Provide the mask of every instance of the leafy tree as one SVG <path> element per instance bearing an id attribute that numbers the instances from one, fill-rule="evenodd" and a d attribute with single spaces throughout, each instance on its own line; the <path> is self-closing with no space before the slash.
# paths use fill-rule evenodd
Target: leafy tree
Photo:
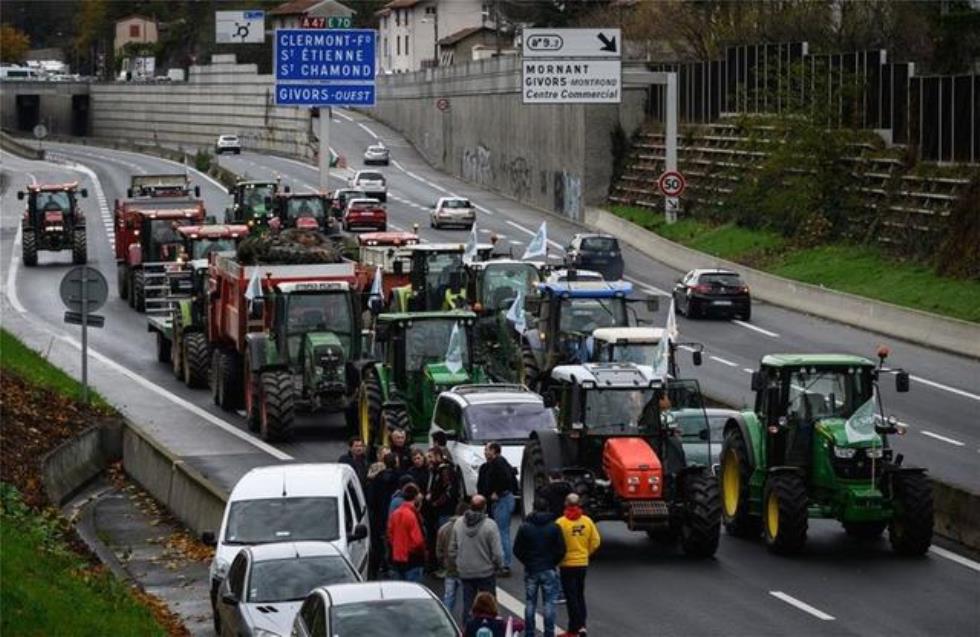
<path id="1" fill-rule="evenodd" d="M 0 60 L 9 63 L 19 63 L 23 61 L 27 52 L 30 47 L 30 40 L 27 34 L 8 24 L 5 23 L 0 26 Z"/>

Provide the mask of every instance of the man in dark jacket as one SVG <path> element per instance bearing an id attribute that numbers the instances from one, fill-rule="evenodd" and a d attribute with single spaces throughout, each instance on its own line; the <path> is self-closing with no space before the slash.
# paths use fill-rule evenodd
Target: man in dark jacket
<path id="1" fill-rule="evenodd" d="M 538 496 L 533 503 L 533 512 L 520 527 L 514 541 L 513 554 L 523 563 L 525 570 L 525 625 L 534 626 L 538 594 L 541 590 L 544 620 L 544 637 L 554 637 L 555 633 L 556 607 L 559 591 L 558 565 L 565 556 L 565 543 L 561 530 L 555 523 L 556 515 L 549 510 L 549 501 Z"/>
<path id="2" fill-rule="evenodd" d="M 502 454 L 500 444 L 491 441 L 484 447 L 485 463 L 479 468 L 477 487 L 478 493 L 486 498 L 490 504 L 491 515 L 498 527 L 504 554 L 503 567 L 499 575 L 506 577 L 510 575 L 510 570 L 512 554 L 510 536 L 510 524 L 515 505 L 516 474 L 513 468 Z"/>
<path id="3" fill-rule="evenodd" d="M 353 468 L 359 480 L 363 492 L 367 493 L 367 482 L 368 464 L 365 445 L 358 435 L 349 439 L 349 443 L 348 452 L 340 456 L 337 462 L 347 464 Z"/>
<path id="4" fill-rule="evenodd" d="M 566 496 L 573 491 L 572 486 L 564 477 L 560 470 L 556 470 L 549 473 L 549 482 L 538 489 L 536 496 L 542 497 L 548 501 L 548 510 L 555 514 L 556 518 L 562 516 L 564 509 Z"/>

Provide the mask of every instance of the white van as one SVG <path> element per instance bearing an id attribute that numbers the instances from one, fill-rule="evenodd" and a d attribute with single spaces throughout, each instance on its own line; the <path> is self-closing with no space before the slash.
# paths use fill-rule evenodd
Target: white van
<path id="1" fill-rule="evenodd" d="M 210 531 L 202 534 L 202 541 L 217 548 L 210 569 L 212 609 L 216 608 L 218 587 L 226 575 L 231 562 L 243 547 L 273 542 L 326 541 L 331 543 L 347 557 L 363 578 L 367 579 L 370 533 L 366 499 L 356 475 L 349 465 L 337 463 L 285 464 L 255 468 L 244 475 L 233 489 L 227 502 L 218 536 Z"/>

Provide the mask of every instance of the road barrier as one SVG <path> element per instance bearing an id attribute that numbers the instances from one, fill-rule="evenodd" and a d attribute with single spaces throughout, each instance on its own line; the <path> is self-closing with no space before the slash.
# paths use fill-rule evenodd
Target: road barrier
<path id="1" fill-rule="evenodd" d="M 716 267 L 737 270 L 751 288 L 754 297 L 773 304 L 930 347 L 980 359 L 980 324 L 973 323 L 906 308 L 776 276 L 682 246 L 604 210 L 591 208 L 586 211 L 586 223 L 595 229 L 615 235 L 631 246 L 675 269 L 685 272 L 697 268 Z"/>
<path id="2" fill-rule="evenodd" d="M 44 151 L 34 147 L 24 140 L 20 140 L 12 136 L 5 132 L 0 131 L 0 149 L 24 158 L 34 160 L 39 160 L 44 158 Z"/>

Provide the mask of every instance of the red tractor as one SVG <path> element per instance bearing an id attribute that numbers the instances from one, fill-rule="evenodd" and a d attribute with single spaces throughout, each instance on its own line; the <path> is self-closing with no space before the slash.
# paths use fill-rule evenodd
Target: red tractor
<path id="1" fill-rule="evenodd" d="M 28 199 L 22 222 L 22 253 L 25 266 L 37 266 L 37 254 L 38 250 L 51 251 L 71 250 L 73 264 L 83 264 L 87 262 L 87 239 L 84 213 L 78 205 L 77 194 L 87 198 L 87 190 L 83 188 L 79 189 L 76 181 L 71 183 L 42 185 L 38 184 L 28 186 L 27 191 L 18 191 L 17 196 L 19 200 Z"/>
<path id="2" fill-rule="evenodd" d="M 340 223 L 327 213 L 330 205 L 330 196 L 320 193 L 294 193 L 280 192 L 275 195 L 274 201 L 275 215 L 279 220 L 282 229 L 296 228 L 303 230 L 315 230 L 329 236 L 338 234 L 340 229 Z"/>

